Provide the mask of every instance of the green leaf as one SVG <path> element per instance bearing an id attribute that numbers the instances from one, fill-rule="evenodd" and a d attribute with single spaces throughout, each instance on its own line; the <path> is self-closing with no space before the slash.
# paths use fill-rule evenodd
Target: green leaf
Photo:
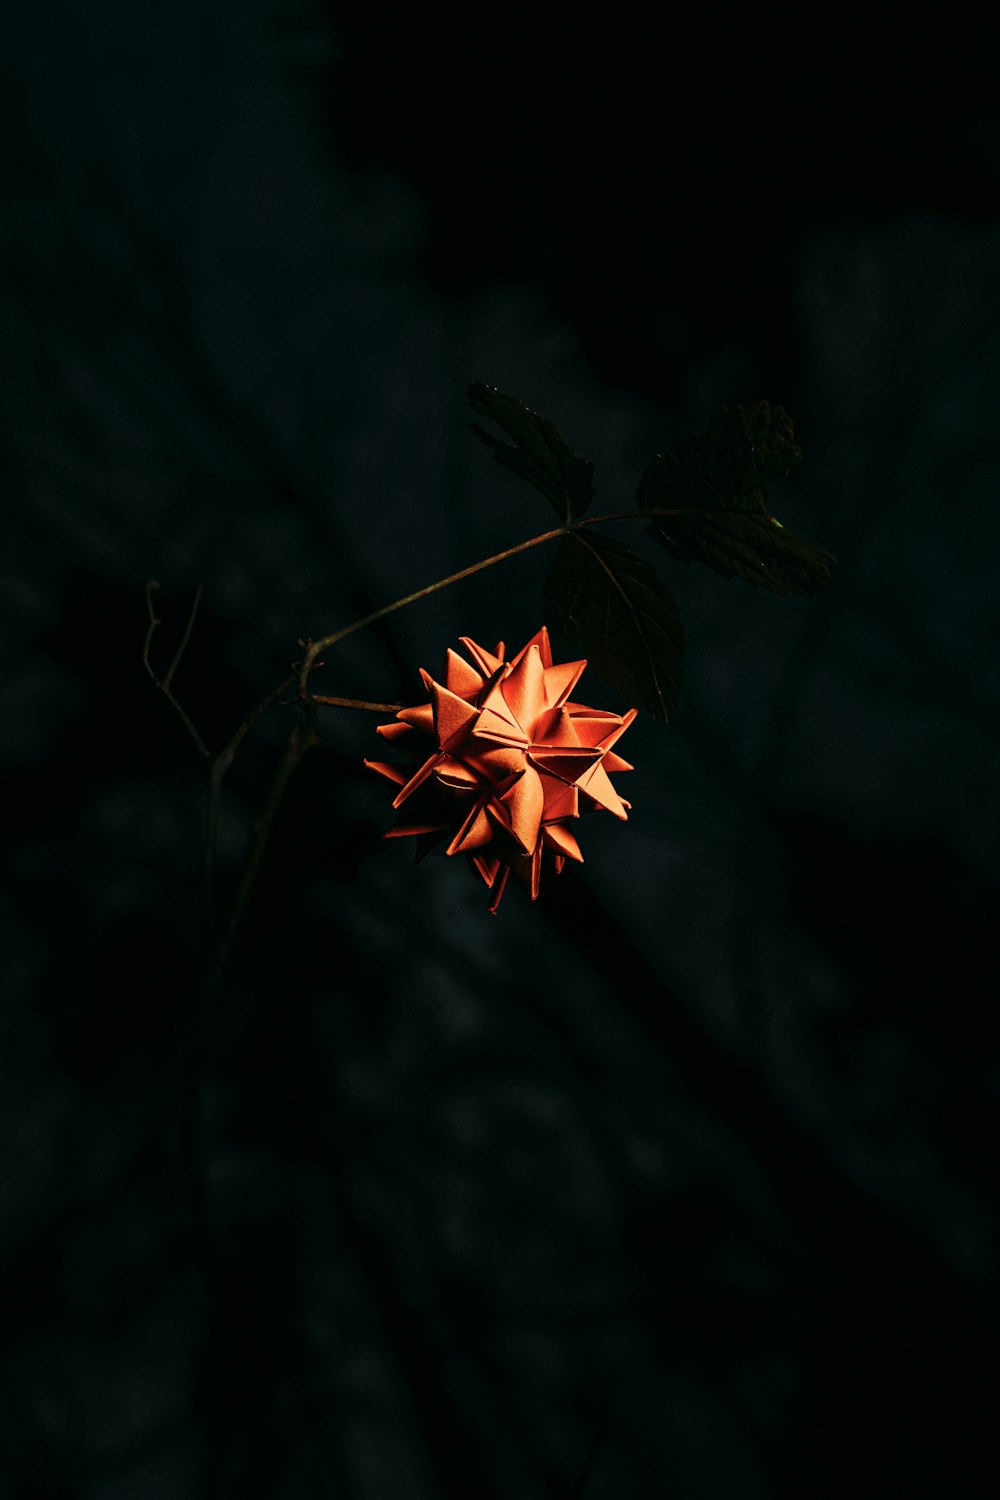
<path id="1" fill-rule="evenodd" d="M 581 457 L 567 444 L 553 424 L 515 398 L 484 384 L 474 384 L 468 390 L 469 403 L 475 411 L 495 422 L 512 441 L 508 443 L 474 422 L 473 430 L 485 444 L 493 449 L 496 460 L 529 483 L 549 500 L 562 521 L 568 523 L 584 514 L 593 496 L 593 463 Z"/>
<path id="2" fill-rule="evenodd" d="M 655 455 L 640 479 L 635 498 L 641 510 L 670 512 L 654 521 L 649 532 L 672 557 L 685 563 L 699 561 L 726 577 L 735 575 L 778 594 L 816 595 L 831 585 L 830 554 L 788 532 L 766 509 L 770 482 L 786 476 L 803 458 L 794 440 L 792 422 L 782 409 L 763 402 L 748 407 L 724 408 L 700 436 L 686 437 L 665 456 Z"/>
<path id="3" fill-rule="evenodd" d="M 631 705 L 643 707 L 665 723 L 677 704 L 684 633 L 674 600 L 652 567 L 620 542 L 589 529 L 567 534 L 560 542 L 545 584 L 543 616 L 558 640 L 566 640 L 586 657 L 593 670 Z"/>

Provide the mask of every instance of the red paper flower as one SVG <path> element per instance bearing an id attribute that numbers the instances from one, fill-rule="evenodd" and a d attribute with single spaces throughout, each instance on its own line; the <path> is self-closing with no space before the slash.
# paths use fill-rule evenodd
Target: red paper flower
<path id="1" fill-rule="evenodd" d="M 430 702 L 398 712 L 395 721 L 378 727 L 378 733 L 404 750 L 418 763 L 415 772 L 387 762 L 364 762 L 399 786 L 393 805 L 401 814 L 385 837 L 416 835 L 418 857 L 446 840 L 445 854 L 463 853 L 492 892 L 489 909 L 496 912 L 512 869 L 526 880 L 533 900 L 538 896 L 543 854 L 549 850 L 557 874 L 567 859 L 583 861 L 571 824 L 584 813 L 604 808 L 625 821 L 630 804 L 619 797 L 608 774 L 633 769 L 611 749 L 636 716 L 636 708 L 622 716 L 569 701 L 587 661 L 554 664 L 547 630 L 543 626 L 513 658 L 505 660 L 502 641 L 492 654 L 466 637 L 460 638 L 470 661 L 448 649 L 443 685 L 420 669 Z"/>

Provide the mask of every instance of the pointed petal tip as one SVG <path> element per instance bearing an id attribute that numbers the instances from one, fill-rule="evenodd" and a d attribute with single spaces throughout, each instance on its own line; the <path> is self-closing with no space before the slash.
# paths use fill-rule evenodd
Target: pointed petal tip
<path id="1" fill-rule="evenodd" d="M 376 733 L 381 737 L 392 740 L 408 733 L 413 727 L 408 723 L 397 720 L 392 721 L 376 726 Z"/>
<path id="2" fill-rule="evenodd" d="M 387 762 L 382 762 L 364 758 L 363 763 L 367 768 L 394 782 L 398 786 L 402 786 L 409 779 L 407 771 L 400 767 Z"/>
<path id="3" fill-rule="evenodd" d="M 487 907 L 491 914 L 496 915 L 510 875 L 510 865 L 502 864 L 498 877 L 495 881 L 490 902 Z"/>
<path id="4" fill-rule="evenodd" d="M 460 636 L 459 640 L 461 645 L 465 648 L 470 657 L 486 678 L 493 676 L 503 665 L 503 655 L 504 643 L 499 641 L 496 653 L 491 653 L 467 636 Z"/>

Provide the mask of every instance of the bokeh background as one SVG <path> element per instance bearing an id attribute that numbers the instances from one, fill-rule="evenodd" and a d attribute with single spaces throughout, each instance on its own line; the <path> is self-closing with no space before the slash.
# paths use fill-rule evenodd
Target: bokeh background
<path id="1" fill-rule="evenodd" d="M 626 4 L 595 26 L 530 10 L 454 15 L 296 0 L 44 3 L 3 19 L 0 274 L 3 869 L 0 1022 L 0 1500 L 621 1500 L 990 1495 L 996 1467 L 998 707 L 999 703 L 1000 118 L 996 37 L 880 36 L 871 23 L 801 36 L 757 16 L 650 19 Z M 384 842 L 387 795 L 361 762 L 378 747 L 370 715 L 331 714 L 288 790 L 215 1015 L 204 1021 L 196 867 L 205 769 L 142 665 L 146 579 L 159 580 L 153 661 L 166 670 L 200 584 L 203 600 L 174 690 L 213 750 L 288 669 L 297 645 L 551 524 L 545 502 L 498 467 L 469 431 L 465 389 L 483 380 L 543 411 L 596 466 L 600 505 L 626 507 L 646 460 L 733 403 L 767 399 L 791 412 L 806 461 L 772 496 L 782 520 L 838 556 L 833 590 L 815 601 L 780 599 L 659 556 L 688 633 L 680 708 L 667 727 L 640 719 L 628 733 L 630 823 L 595 818 L 584 830 L 585 865 L 550 883 L 535 907 L 511 888 L 496 919 L 464 867 Z M 344 643 L 321 673 L 326 692 L 410 700 L 459 634 L 518 645 L 538 627 L 541 549 L 402 612 Z M 231 890 L 296 708 L 276 705 L 249 736 L 226 781 L 218 851 L 222 894 Z M 200 1133 L 207 1227 L 195 1213 L 180 1149 L 191 1048 L 203 1059 Z M 624 709 L 588 674 L 585 700 Z"/>

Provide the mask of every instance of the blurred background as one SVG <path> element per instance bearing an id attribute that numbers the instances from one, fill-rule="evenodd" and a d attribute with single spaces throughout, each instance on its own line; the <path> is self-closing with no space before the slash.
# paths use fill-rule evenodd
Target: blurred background
<path id="1" fill-rule="evenodd" d="M 43 3 L 3 19 L 0 276 L 3 868 L 0 1021 L 0 1500 L 311 1500 L 691 1500 L 990 1494 L 996 1435 L 998 1034 L 995 967 L 1000 702 L 996 408 L 1000 385 L 1000 124 L 996 40 L 886 35 L 846 23 L 835 36 L 769 30 L 760 16 L 666 19 L 657 37 L 636 6 L 591 25 L 528 10 L 441 15 L 302 0 Z M 551 525 L 546 502 L 498 467 L 470 432 L 465 388 L 478 380 L 520 397 L 594 462 L 600 509 L 627 508 L 645 462 L 731 404 L 767 400 L 791 413 L 806 461 L 771 497 L 784 524 L 837 555 L 832 591 L 816 600 L 781 599 L 651 553 L 638 524 L 619 535 L 657 563 L 678 600 L 688 637 L 680 704 L 668 727 L 641 717 L 623 740 L 631 818 L 583 825 L 585 864 L 548 883 L 535 906 L 513 887 L 495 919 L 464 865 L 384 842 L 389 797 L 361 759 L 379 752 L 374 716 L 330 711 L 280 810 L 217 1010 L 205 1020 L 197 863 L 207 778 L 189 736 L 143 669 L 147 579 L 159 581 L 151 662 L 165 673 L 201 585 L 201 607 L 172 689 L 213 752 L 287 671 L 301 636 L 321 634 Z M 408 702 L 460 634 L 517 647 L 536 630 L 547 555 L 541 548 L 386 619 L 329 655 L 317 691 Z M 226 779 L 219 833 L 220 892 L 230 894 L 297 709 L 277 704 L 254 727 Z M 192 1057 L 198 1058 L 204 1213 L 185 1170 Z M 583 701 L 626 709 L 588 672 Z"/>

